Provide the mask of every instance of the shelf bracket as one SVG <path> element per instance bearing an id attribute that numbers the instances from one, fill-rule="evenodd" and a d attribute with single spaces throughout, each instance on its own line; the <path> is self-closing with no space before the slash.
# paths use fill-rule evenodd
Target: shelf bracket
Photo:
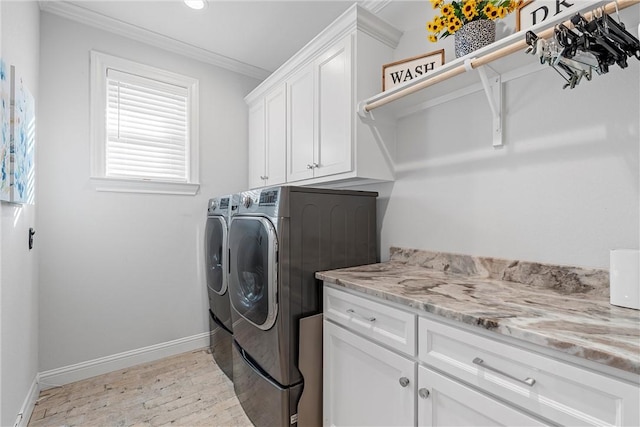
<path id="1" fill-rule="evenodd" d="M 357 113 L 362 119 L 366 119 L 371 117 L 365 109 L 366 103 L 365 101 L 362 101 L 358 103 L 357 109 Z"/>
<path id="2" fill-rule="evenodd" d="M 492 131 L 493 143 L 493 148 L 499 148 L 503 146 L 502 112 L 503 108 L 502 93 L 502 82 L 501 75 L 496 72 L 487 65 L 482 65 L 475 68 L 479 75 L 492 113 L 493 121 Z M 474 58 L 465 60 L 464 65 L 466 70 L 470 71 L 474 69 L 471 64 Z M 493 76 L 489 77 L 486 70 L 488 68 L 493 72 Z"/>

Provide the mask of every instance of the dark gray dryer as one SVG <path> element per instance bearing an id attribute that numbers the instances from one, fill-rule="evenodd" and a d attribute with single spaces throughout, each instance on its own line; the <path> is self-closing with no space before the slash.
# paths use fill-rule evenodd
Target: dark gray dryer
<path id="1" fill-rule="evenodd" d="M 230 261 L 229 292 L 234 335 L 233 368 L 235 392 L 248 416 L 256 426 L 290 426 L 300 420 L 301 424 L 321 424 L 321 384 L 312 384 L 301 370 L 300 354 L 309 354 L 310 346 L 317 345 L 313 370 L 322 371 L 320 335 L 311 329 L 322 322 L 313 323 L 308 320 L 322 311 L 320 282 L 314 276 L 316 271 L 373 263 L 377 257 L 376 230 L 376 193 L 296 187 L 278 187 L 241 193 L 241 202 L 237 213 L 232 219 L 229 233 Z M 315 332 L 315 342 L 303 342 L 312 337 Z M 305 419 L 306 414 L 315 419 Z"/>
<path id="2" fill-rule="evenodd" d="M 231 379 L 233 374 L 231 349 L 232 345 L 232 323 L 228 290 L 228 233 L 229 221 L 238 208 L 239 195 L 229 195 L 221 197 L 209 199 L 205 232 L 205 251 L 206 279 L 209 303 L 209 316 L 211 336 L 210 346 L 214 359 L 226 375 Z"/>

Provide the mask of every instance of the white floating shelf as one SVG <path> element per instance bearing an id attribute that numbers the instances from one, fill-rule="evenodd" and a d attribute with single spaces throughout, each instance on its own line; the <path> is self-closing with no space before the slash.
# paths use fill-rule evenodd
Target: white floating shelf
<path id="1" fill-rule="evenodd" d="M 358 113 L 364 118 L 374 119 L 379 113 L 396 119 L 412 113 L 470 93 L 485 89 L 488 97 L 493 97 L 498 101 L 494 90 L 489 91 L 487 85 L 483 85 L 477 68 L 490 64 L 489 76 L 497 75 L 503 83 L 507 81 L 548 67 L 541 65 L 536 57 L 523 53 L 527 46 L 523 30 L 495 42 L 466 56 L 459 58 L 446 64 L 427 75 L 381 93 L 360 102 L 358 106 Z M 640 0 L 620 0 L 613 2 L 598 0 L 580 3 L 551 19 L 538 24 L 527 29 L 544 38 L 552 37 L 554 27 L 561 22 L 570 27 L 570 22 L 564 22 L 577 13 L 582 13 L 589 19 L 592 10 L 604 6 L 607 13 L 615 13 L 616 8 L 620 10 L 638 4 Z M 497 114 L 494 114 L 494 130 L 501 125 L 495 123 L 495 117 L 501 115 L 500 101 L 495 103 Z M 494 134 L 494 146 L 502 145 L 497 140 Z"/>

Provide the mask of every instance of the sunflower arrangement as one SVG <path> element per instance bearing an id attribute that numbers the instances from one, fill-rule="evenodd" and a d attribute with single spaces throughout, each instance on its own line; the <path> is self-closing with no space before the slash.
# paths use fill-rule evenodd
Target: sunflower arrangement
<path id="1" fill-rule="evenodd" d="M 431 4 L 434 9 L 439 9 L 440 14 L 435 16 L 432 21 L 427 22 L 426 28 L 429 33 L 428 39 L 433 42 L 451 35 L 458 31 L 465 24 L 474 21 L 487 19 L 490 20 L 495 20 L 503 18 L 508 14 L 519 8 L 523 0 L 455 0 L 448 3 L 443 0 L 430 0 Z"/>

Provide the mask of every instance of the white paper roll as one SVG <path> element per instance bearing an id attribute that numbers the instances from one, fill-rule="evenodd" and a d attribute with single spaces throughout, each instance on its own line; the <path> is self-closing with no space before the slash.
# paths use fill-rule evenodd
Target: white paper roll
<path id="1" fill-rule="evenodd" d="M 636 309 L 640 309 L 640 250 L 625 249 L 610 250 L 610 304 L 618 306 Z"/>

